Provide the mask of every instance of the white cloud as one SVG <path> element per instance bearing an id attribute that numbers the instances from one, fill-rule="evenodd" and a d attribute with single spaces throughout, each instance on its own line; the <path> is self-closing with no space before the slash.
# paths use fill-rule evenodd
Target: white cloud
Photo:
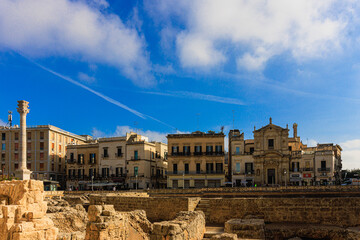
<path id="1" fill-rule="evenodd" d="M 95 138 L 103 137 L 107 137 L 124 136 L 128 133 L 132 132 L 136 132 L 139 134 L 149 138 L 149 141 L 155 141 L 160 142 L 167 143 L 167 141 L 166 137 L 167 133 L 158 132 L 156 131 L 136 129 L 132 128 L 129 126 L 117 126 L 115 132 L 111 133 L 108 134 L 99 130 L 93 127 L 92 134 Z"/>
<path id="2" fill-rule="evenodd" d="M 7 51 L 10 49 L 31 57 L 43 57 L 56 56 L 74 58 L 84 61 L 84 62 L 106 64 L 118 68 L 124 75 L 132 80 L 136 84 L 140 86 L 148 86 L 154 84 L 154 78 L 150 72 L 151 68 L 145 48 L 145 42 L 136 29 L 126 26 L 123 22 L 117 15 L 105 13 L 102 9 L 108 7 L 108 3 L 103 0 L 84 1 L 58 0 L 20 0 L 16 1 L 8 0 L 2 0 L 0 3 L 0 49 Z"/>
<path id="3" fill-rule="evenodd" d="M 307 146 L 310 147 L 316 147 L 318 143 L 317 141 L 313 139 L 309 139 L 307 142 Z"/>
<path id="4" fill-rule="evenodd" d="M 79 72 L 78 75 L 79 80 L 80 80 L 86 83 L 91 83 L 95 82 L 96 79 L 94 78 L 96 77 L 90 76 L 88 74 L 81 72 Z"/>
<path id="5" fill-rule="evenodd" d="M 161 0 L 152 4 L 147 2 L 147 8 L 158 21 L 169 22 L 174 18 L 182 20 L 181 29 L 176 32 L 176 43 L 180 60 L 184 67 L 212 67 L 223 64 L 233 56 L 237 60 L 238 68 L 244 68 L 250 71 L 262 70 L 266 65 L 267 61 L 274 56 L 284 53 L 289 53 L 296 59 L 300 61 L 309 58 L 324 57 L 340 48 L 349 19 L 348 14 L 353 14 L 353 8 L 357 7 L 358 3 L 351 1 L 320 0 L 316 1 L 310 0 L 274 0 L 270 1 L 264 0 L 230 0 L 226 1 L 216 0 L 178 1 Z M 169 24 L 165 24 L 164 28 L 169 28 Z"/>
<path id="6" fill-rule="evenodd" d="M 342 153 L 342 157 L 343 169 L 359 169 L 360 167 L 360 139 L 355 139 L 353 140 L 349 140 L 340 144 L 340 145 L 343 149 Z"/>
<path id="7" fill-rule="evenodd" d="M 0 126 L 5 126 L 6 124 L 1 118 L 0 121 Z"/>

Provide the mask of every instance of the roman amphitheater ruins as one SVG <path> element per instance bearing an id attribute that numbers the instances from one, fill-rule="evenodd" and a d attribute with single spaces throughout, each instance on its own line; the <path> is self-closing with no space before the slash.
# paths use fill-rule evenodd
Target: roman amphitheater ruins
<path id="1" fill-rule="evenodd" d="M 360 223 L 360 190 L 357 186 L 295 187 L 238 188 L 171 189 L 146 190 L 117 192 L 43 191 L 43 181 L 29 180 L 0 181 L 0 196 L 2 206 L 0 239 L 18 240 L 23 239 L 59 239 L 63 240 L 98 239 L 208 239 L 360 239 L 359 227 Z"/>
<path id="2" fill-rule="evenodd" d="M 155 189 L 113 191 L 44 191 L 43 181 L 30 179 L 31 172 L 27 169 L 26 158 L 26 115 L 28 111 L 28 101 L 19 101 L 18 110 L 21 115 L 20 138 L 20 157 L 21 167 L 16 173 L 17 180 L 0 180 L 0 240 L 121 240 L 129 239 L 142 240 L 180 240 L 221 239 L 225 240 L 238 239 L 360 239 L 360 186 L 344 186 L 338 185 L 316 186 L 229 187 L 199 188 Z"/>

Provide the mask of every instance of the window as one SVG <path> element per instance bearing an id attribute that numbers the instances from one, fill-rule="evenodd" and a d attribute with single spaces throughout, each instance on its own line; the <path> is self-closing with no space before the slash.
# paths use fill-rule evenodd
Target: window
<path id="1" fill-rule="evenodd" d="M 109 168 L 102 168 L 102 177 L 109 177 Z"/>
<path id="2" fill-rule="evenodd" d="M 254 147 L 250 147 L 250 154 L 253 154 L 254 150 Z"/>
<path id="3" fill-rule="evenodd" d="M 40 153 L 40 160 L 44 160 L 44 153 Z"/>
<path id="4" fill-rule="evenodd" d="M 74 159 L 74 153 L 70 153 L 70 160 L 73 161 Z"/>
<path id="5" fill-rule="evenodd" d="M 122 147 L 117 147 L 117 157 L 122 157 Z"/>
<path id="6" fill-rule="evenodd" d="M 237 155 L 240 154 L 240 147 L 236 147 L 236 153 Z"/>
<path id="7" fill-rule="evenodd" d="M 177 155 L 179 151 L 179 146 L 172 146 L 172 155 Z"/>
<path id="8" fill-rule="evenodd" d="M 292 171 L 294 172 L 298 172 L 299 170 L 299 162 L 292 162 Z"/>
<path id="9" fill-rule="evenodd" d="M 51 166 L 51 171 L 55 171 L 55 167 L 53 163 Z"/>
<path id="10" fill-rule="evenodd" d="M 103 157 L 105 158 L 109 157 L 108 153 L 108 149 L 109 148 L 105 147 L 103 149 Z"/>
<path id="11" fill-rule="evenodd" d="M 40 163 L 40 171 L 44 171 L 44 163 Z"/>
<path id="12" fill-rule="evenodd" d="M 177 174 L 178 168 L 177 169 L 177 164 L 173 164 L 173 173 L 176 174 Z"/>
<path id="13" fill-rule="evenodd" d="M 27 145 L 27 150 L 31 150 L 31 142 L 28 142 Z"/>
<path id="14" fill-rule="evenodd" d="M 27 140 L 31 140 L 31 132 L 27 132 Z"/>
<path id="15" fill-rule="evenodd" d="M 213 173 L 213 163 L 206 163 L 206 173 Z"/>
<path id="16" fill-rule="evenodd" d="M 15 163 L 14 166 L 15 169 L 18 169 L 19 168 L 19 164 L 17 163 Z"/>
<path id="17" fill-rule="evenodd" d="M 223 164 L 221 163 L 216 163 L 216 173 L 223 173 Z"/>
<path id="18" fill-rule="evenodd" d="M 54 151 L 55 147 L 55 144 L 53 142 L 51 146 L 52 151 Z"/>
<path id="19" fill-rule="evenodd" d="M 44 142 L 40 142 L 40 150 L 44 150 Z"/>
<path id="20" fill-rule="evenodd" d="M 2 133 L 2 140 L 5 141 L 6 139 L 6 133 Z"/>
<path id="21" fill-rule="evenodd" d="M 200 155 L 202 151 L 202 147 L 198 145 L 199 146 L 195 146 L 195 155 Z"/>
<path id="22" fill-rule="evenodd" d="M 62 148 L 60 144 L 59 147 L 59 152 L 61 152 Z"/>
<path id="23" fill-rule="evenodd" d="M 120 175 L 123 176 L 123 169 L 124 168 L 120 167 Z"/>
<path id="24" fill-rule="evenodd" d="M 31 153 L 27 153 L 27 160 L 30 161 L 31 159 Z"/>
<path id="25" fill-rule="evenodd" d="M 95 164 L 96 162 L 96 154 L 94 153 L 90 153 L 89 156 L 89 163 L 91 164 Z"/>
<path id="26" fill-rule="evenodd" d="M 292 146 L 290 146 L 288 147 L 289 151 L 292 151 Z"/>
<path id="27" fill-rule="evenodd" d="M 186 162 L 184 166 L 185 174 L 189 174 L 189 164 L 187 163 Z"/>
<path id="28" fill-rule="evenodd" d="M 1 160 L 4 161 L 5 161 L 5 153 L 2 153 L 1 156 Z"/>
<path id="29" fill-rule="evenodd" d="M 219 145 L 215 146 L 215 152 L 218 153 L 222 153 L 222 145 Z"/>
<path id="30" fill-rule="evenodd" d="M 31 170 L 31 163 L 27 163 L 27 169 Z"/>
<path id="31" fill-rule="evenodd" d="M 201 164 L 200 163 L 196 163 L 196 173 L 199 174 L 201 173 Z"/>
<path id="32" fill-rule="evenodd" d="M 68 177 L 72 176 L 71 175 L 71 169 L 68 169 Z"/>
<path id="33" fill-rule="evenodd" d="M 93 169 L 91 167 L 89 170 L 89 176 L 92 177 L 93 175 Z"/>
<path id="34" fill-rule="evenodd" d="M 18 153 L 15 153 L 14 155 L 14 159 L 17 160 L 18 160 L 19 156 Z"/>
<path id="35" fill-rule="evenodd" d="M 58 137 L 58 142 L 61 142 L 62 138 L 62 136 L 60 134 Z"/>
<path id="36" fill-rule="evenodd" d="M 138 167 L 136 167 L 138 166 L 134 167 L 134 176 L 138 176 Z"/>
<path id="37" fill-rule="evenodd" d="M 138 158 L 138 151 L 136 149 L 134 152 L 134 159 L 137 160 Z"/>
<path id="38" fill-rule="evenodd" d="M 78 169 L 78 174 L 77 174 L 79 178 L 80 178 L 82 174 L 81 175 L 81 170 L 83 169 Z"/>
<path id="39" fill-rule="evenodd" d="M 15 133 L 15 140 L 19 140 L 19 133 Z"/>
<path id="40" fill-rule="evenodd" d="M 326 167 L 326 161 L 321 161 L 321 169 L 325 169 Z"/>
<path id="41" fill-rule="evenodd" d="M 2 150 L 5 151 L 6 150 L 6 146 L 5 143 L 2 143 Z"/>
<path id="42" fill-rule="evenodd" d="M 212 153 L 213 151 L 213 146 L 206 146 L 206 153 Z"/>
<path id="43" fill-rule="evenodd" d="M 40 139 L 43 140 L 44 138 L 44 132 L 40 132 Z"/>
<path id="44" fill-rule="evenodd" d="M 61 172 L 61 165 L 59 163 L 58 167 L 58 171 Z"/>
<path id="45" fill-rule="evenodd" d="M 236 171 L 235 169 L 236 173 L 238 173 L 240 172 L 240 164 L 238 161 L 236 164 Z"/>
<path id="46" fill-rule="evenodd" d="M 245 170 L 246 174 L 253 174 L 253 163 L 245 163 Z"/>
<path id="47" fill-rule="evenodd" d="M 15 151 L 18 151 L 19 149 L 19 143 L 15 143 L 14 145 Z"/>
<path id="48" fill-rule="evenodd" d="M 51 139 L 54 140 L 55 140 L 55 134 L 53 133 L 51 133 Z"/>
<path id="49" fill-rule="evenodd" d="M 268 147 L 269 149 L 273 149 L 274 147 L 274 139 L 268 139 Z"/>
<path id="50" fill-rule="evenodd" d="M 61 160 L 62 160 L 61 156 L 59 156 L 58 161 L 59 164 L 61 164 Z"/>
<path id="51" fill-rule="evenodd" d="M 118 177 L 119 175 L 119 168 L 114 169 L 116 170 L 116 172 L 115 176 Z"/>
<path id="52" fill-rule="evenodd" d="M 151 158 L 154 159 L 155 157 L 154 152 L 151 152 Z"/>
<path id="53" fill-rule="evenodd" d="M 183 146 L 183 149 L 184 155 L 190 155 L 190 146 Z"/>
<path id="54" fill-rule="evenodd" d="M 84 154 L 78 154 L 78 164 L 84 164 Z"/>

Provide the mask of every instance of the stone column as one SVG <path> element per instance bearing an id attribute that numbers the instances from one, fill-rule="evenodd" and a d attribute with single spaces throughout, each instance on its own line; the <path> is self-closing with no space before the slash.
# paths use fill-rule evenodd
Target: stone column
<path id="1" fill-rule="evenodd" d="M 27 169 L 26 163 L 27 153 L 27 149 L 26 128 L 26 116 L 29 112 L 28 106 L 29 102 L 22 100 L 18 102 L 18 106 L 17 110 L 20 115 L 20 161 L 21 161 L 19 169 L 15 171 L 15 177 L 21 180 L 29 180 L 30 178 L 31 171 Z"/>

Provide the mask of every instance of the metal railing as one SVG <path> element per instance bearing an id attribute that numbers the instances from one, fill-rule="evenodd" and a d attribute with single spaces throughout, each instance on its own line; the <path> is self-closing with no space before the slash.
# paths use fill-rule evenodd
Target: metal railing
<path id="1" fill-rule="evenodd" d="M 224 171 L 218 170 L 219 171 L 214 170 L 212 171 L 167 171 L 167 175 L 190 175 L 203 174 L 201 175 L 208 174 L 224 174 Z"/>
<path id="2" fill-rule="evenodd" d="M 115 153 L 115 157 L 123 157 L 124 154 L 123 153 L 117 154 L 119 153 Z"/>
<path id="3" fill-rule="evenodd" d="M 330 172 L 330 168 L 318 168 L 318 172 Z"/>

